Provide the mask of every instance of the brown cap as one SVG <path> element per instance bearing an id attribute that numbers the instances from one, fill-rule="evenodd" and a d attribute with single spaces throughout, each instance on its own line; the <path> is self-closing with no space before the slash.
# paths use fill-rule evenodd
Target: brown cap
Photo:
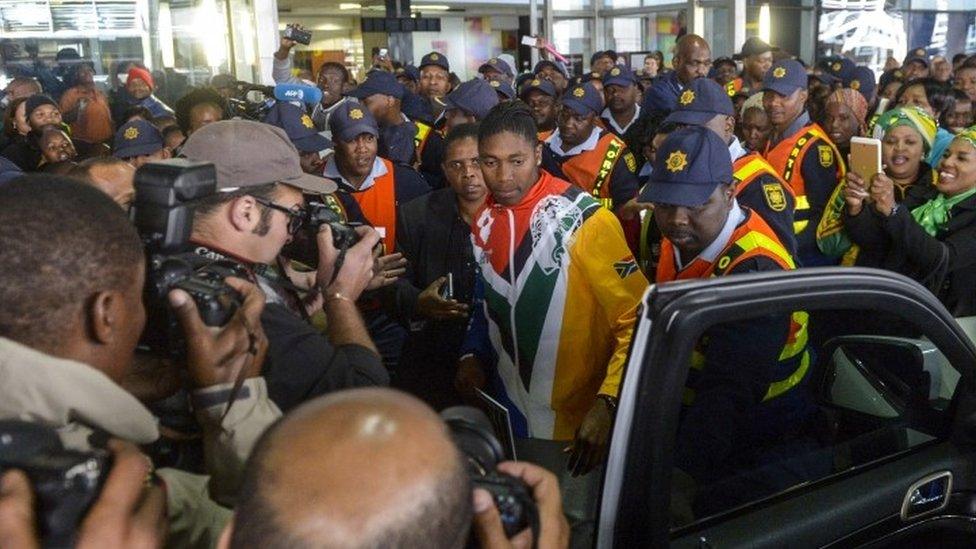
<path id="1" fill-rule="evenodd" d="M 210 162 L 215 165 L 217 174 L 217 190 L 235 189 L 275 183 L 282 183 L 312 193 L 329 194 L 336 191 L 337 185 L 329 179 L 304 173 L 300 164 L 299 153 L 281 128 L 255 121 L 234 119 L 215 122 L 204 126 L 192 134 L 183 146 L 182 152 L 189 160 Z"/>

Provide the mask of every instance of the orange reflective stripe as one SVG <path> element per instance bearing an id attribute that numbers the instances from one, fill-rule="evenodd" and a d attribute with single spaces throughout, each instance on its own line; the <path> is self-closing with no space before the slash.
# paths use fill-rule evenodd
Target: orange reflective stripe
<path id="1" fill-rule="evenodd" d="M 395 250 L 396 209 L 397 205 L 395 191 L 394 165 L 389 160 L 380 158 L 387 170 L 386 174 L 375 179 L 373 185 L 364 191 L 350 193 L 357 202 L 364 215 L 371 225 L 384 232 L 383 241 L 387 251 Z"/>
<path id="2" fill-rule="evenodd" d="M 611 196 L 609 186 L 605 184 L 609 179 L 618 161 L 627 151 L 626 145 L 612 133 L 604 132 L 595 148 L 591 150 L 582 152 L 566 160 L 561 166 L 563 173 L 570 182 L 580 187 L 602 202 L 606 200 L 605 205 L 610 202 Z"/>

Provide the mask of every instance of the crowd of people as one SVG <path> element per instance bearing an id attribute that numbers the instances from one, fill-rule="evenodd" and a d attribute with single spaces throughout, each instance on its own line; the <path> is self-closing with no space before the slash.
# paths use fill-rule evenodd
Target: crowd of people
<path id="1" fill-rule="evenodd" d="M 322 99 L 314 103 L 276 101 L 252 120 L 231 107 L 241 86 L 225 74 L 167 104 L 157 96 L 153 74 L 137 61 L 119 66 L 110 90 L 95 84 L 94 65 L 68 53 L 58 59 L 58 71 L 19 70 L 4 91 L 0 182 L 0 420 L 29 417 L 56 427 L 66 445 L 78 449 L 110 446 L 116 463 L 97 504 L 77 531 L 80 544 L 157 542 L 163 537 L 178 546 L 289 547 L 306 545 L 462 547 L 472 528 L 487 548 L 507 544 L 491 497 L 472 488 L 446 428 L 432 410 L 491 401 L 507 408 L 520 463 L 500 466 L 529 485 L 540 509 L 539 547 L 586 544 L 595 529 L 595 502 L 638 308 L 649 283 L 824 266 L 870 266 L 904 274 L 924 284 L 956 316 L 976 314 L 976 239 L 976 56 L 947 59 L 917 49 L 879 75 L 841 56 L 810 65 L 754 37 L 731 57 L 715 58 L 703 37 L 685 34 L 675 45 L 669 69 L 659 51 L 635 68 L 614 51 L 597 52 L 580 76 L 547 54 L 528 73 L 518 74 L 511 55 L 484 60 L 476 77 L 461 83 L 443 54 L 429 51 L 416 66 L 397 62 L 378 49 L 361 80 L 345 65 L 328 61 L 312 72 L 293 66 L 294 41 L 282 37 L 273 68 L 275 83 L 317 87 Z M 696 515 L 735 504 L 710 488 L 783 438 L 810 413 L 805 383 L 812 356 L 804 335 L 815 318 L 800 312 L 715 330 L 697 347 L 678 434 L 675 483 L 709 496 L 694 503 Z M 142 165 L 179 157 L 216 166 L 216 193 L 195 203 L 190 251 L 209 261 L 233 264 L 240 277 L 227 279 L 242 301 L 230 322 L 217 330 L 204 325 L 190 296 L 178 289 L 168 296 L 187 340 L 182 359 L 160 359 L 136 351 L 146 316 L 142 298 L 147 269 L 141 241 L 126 213 L 139 199 L 134 182 Z M 22 474 L 11 472 L 0 485 L 0 545 L 28 543 L 35 535 L 30 488 Z M 337 248 L 332 225 L 322 225 L 311 258 L 296 247 L 312 206 L 329 208 L 356 236 L 354 244 Z M 849 170 L 850 143 L 855 136 L 880 138 L 883 170 L 875 175 Z M 158 483 L 139 483 L 154 466 Z M 140 450 L 151 456 L 150 465 L 133 458 Z"/>

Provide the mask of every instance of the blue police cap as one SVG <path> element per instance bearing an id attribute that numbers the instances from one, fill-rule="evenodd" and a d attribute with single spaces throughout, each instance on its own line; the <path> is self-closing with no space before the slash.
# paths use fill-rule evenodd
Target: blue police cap
<path id="1" fill-rule="evenodd" d="M 926 49 L 920 47 L 912 50 L 907 54 L 905 59 L 902 66 L 904 66 L 914 61 L 922 62 L 927 68 L 930 65 Z"/>
<path id="2" fill-rule="evenodd" d="M 419 82 L 420 76 L 419 69 L 411 65 L 407 65 L 396 69 L 396 78 L 404 77 L 414 81 L 415 82 Z"/>
<path id="3" fill-rule="evenodd" d="M 558 95 L 554 86 L 551 81 L 543 78 L 533 77 L 533 78 L 525 82 L 520 94 L 521 99 L 525 99 L 528 94 L 533 91 L 538 91 L 549 96 L 554 98 Z"/>
<path id="4" fill-rule="evenodd" d="M 359 86 L 348 93 L 347 95 L 362 100 L 370 96 L 378 94 L 391 96 L 397 99 L 402 99 L 405 89 L 403 85 L 398 82 L 394 74 L 383 70 L 374 70 L 367 74 Z"/>
<path id="5" fill-rule="evenodd" d="M 812 73 L 808 76 L 808 80 L 816 80 L 828 86 L 830 86 L 841 81 L 838 78 L 826 72 L 822 72 L 820 73 Z"/>
<path id="6" fill-rule="evenodd" d="M 856 66 L 853 61 L 846 57 L 836 57 L 825 63 L 824 71 L 840 80 L 846 86 L 853 78 Z"/>
<path id="7" fill-rule="evenodd" d="M 766 74 L 763 81 L 763 91 L 767 90 L 771 90 L 781 95 L 788 96 L 800 89 L 806 89 L 808 84 L 808 78 L 805 69 L 797 60 L 787 59 L 775 63 Z"/>
<path id="8" fill-rule="evenodd" d="M 437 52 L 432 52 L 423 56 L 419 68 L 422 69 L 426 66 L 437 66 L 449 72 L 450 70 L 450 65 L 446 56 Z"/>
<path id="9" fill-rule="evenodd" d="M 483 120 L 490 110 L 500 102 L 496 89 L 483 79 L 477 78 L 463 83 L 444 98 L 445 110 L 458 109 L 468 114 L 473 115 L 476 119 Z"/>
<path id="10" fill-rule="evenodd" d="M 591 83 L 577 84 L 571 88 L 564 94 L 562 102 L 564 108 L 570 108 L 576 113 L 582 116 L 590 114 L 599 114 L 603 108 L 603 103 L 601 94 Z"/>
<path id="11" fill-rule="evenodd" d="M 361 134 L 370 134 L 378 138 L 379 131 L 377 122 L 369 110 L 359 103 L 348 100 L 337 107 L 329 117 L 329 125 L 333 138 L 347 143 L 352 141 Z"/>
<path id="12" fill-rule="evenodd" d="M 114 141 L 115 149 L 113 155 L 118 158 L 129 158 L 152 154 L 164 148 L 164 139 L 158 129 L 150 122 L 140 119 L 136 119 L 122 125 L 116 133 Z"/>
<path id="13" fill-rule="evenodd" d="M 705 78 L 698 78 L 682 91 L 678 98 L 676 109 L 664 121 L 684 124 L 699 125 L 705 124 L 718 115 L 734 116 L 735 112 L 733 104 L 725 89 L 713 80 Z"/>
<path id="14" fill-rule="evenodd" d="M 624 87 L 636 85 L 638 82 L 636 75 L 630 70 L 625 67 L 615 66 L 602 75 L 602 81 L 605 86 L 615 85 Z"/>
<path id="15" fill-rule="evenodd" d="M 508 100 L 513 100 L 515 97 L 515 90 L 511 83 L 507 80 L 499 78 L 491 78 L 487 80 L 490 86 L 498 93 L 504 96 Z"/>
<path id="16" fill-rule="evenodd" d="M 484 74 L 493 71 L 500 73 L 510 78 L 514 78 L 514 70 L 506 61 L 497 57 L 495 57 L 490 59 L 479 67 L 478 72 Z"/>
<path id="17" fill-rule="evenodd" d="M 429 125 L 434 123 L 434 116 L 430 104 L 424 98 L 417 94 L 408 91 L 404 96 L 401 106 L 401 112 L 414 121 L 419 121 Z"/>
<path id="18" fill-rule="evenodd" d="M 540 60 L 535 66 L 532 72 L 535 74 L 539 74 L 545 67 L 550 67 L 561 73 L 565 78 L 569 79 L 569 74 L 567 69 L 564 64 L 560 62 L 556 62 L 549 60 Z"/>
<path id="19" fill-rule="evenodd" d="M 677 130 L 669 135 L 658 149 L 650 179 L 640 193 L 640 201 L 688 207 L 697 207 L 705 203 L 718 185 L 733 183 L 732 161 L 727 146 L 715 132 L 702 126 L 690 126 Z"/>
<path id="20" fill-rule="evenodd" d="M 279 102 L 268 112 L 263 121 L 268 124 L 281 128 L 299 152 L 316 152 L 332 148 L 332 143 L 317 131 L 311 118 L 303 108 L 288 102 Z"/>
<path id="21" fill-rule="evenodd" d="M 847 86 L 861 93 L 869 104 L 872 102 L 877 85 L 874 73 L 869 67 L 859 66 L 855 68 L 853 78 Z"/>

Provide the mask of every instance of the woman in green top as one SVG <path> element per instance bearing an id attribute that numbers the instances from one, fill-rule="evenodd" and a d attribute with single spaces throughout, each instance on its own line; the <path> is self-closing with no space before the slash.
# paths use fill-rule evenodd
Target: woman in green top
<path id="1" fill-rule="evenodd" d="M 877 174 L 869 184 L 848 179 L 844 195 L 846 204 L 844 223 L 848 235 L 862 249 L 862 257 L 868 256 L 878 263 L 874 266 L 902 273 L 917 280 L 931 289 L 955 316 L 976 315 L 976 126 L 961 133 L 951 143 L 938 166 L 938 176 L 933 186 L 906 193 L 903 200 L 899 201 L 895 183 L 886 174 Z"/>

